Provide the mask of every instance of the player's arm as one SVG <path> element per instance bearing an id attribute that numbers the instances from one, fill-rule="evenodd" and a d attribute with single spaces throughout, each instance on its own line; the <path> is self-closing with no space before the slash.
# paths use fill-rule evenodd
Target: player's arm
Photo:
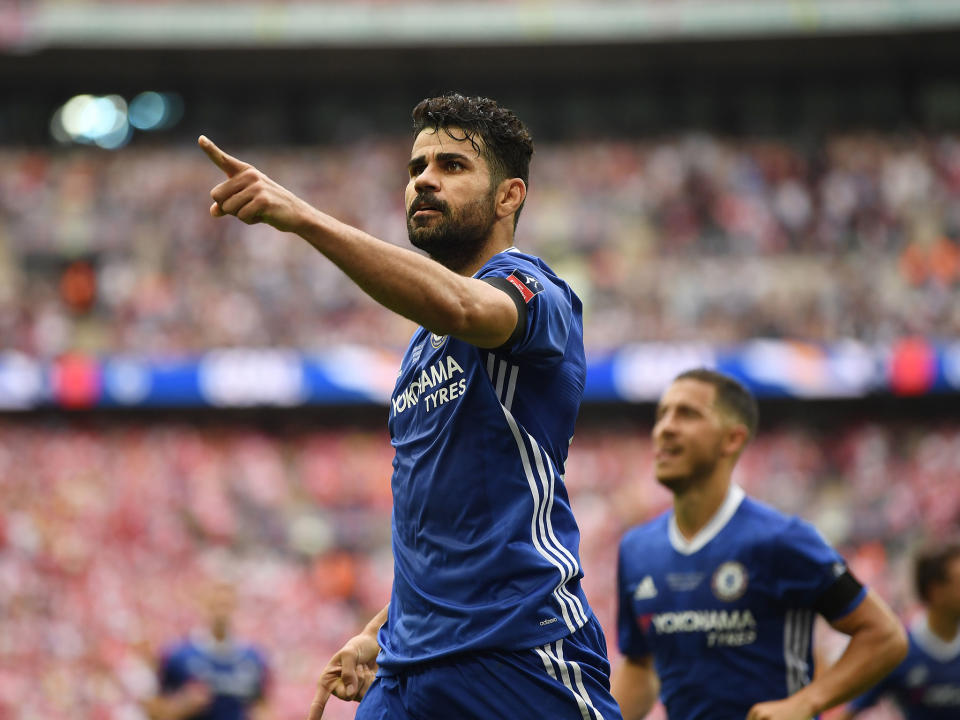
<path id="1" fill-rule="evenodd" d="M 216 217 L 234 215 L 247 224 L 266 223 L 279 230 L 297 234 L 326 256 L 377 302 L 439 335 L 451 335 L 478 346 L 488 348 L 499 347 L 510 339 L 518 323 L 518 309 L 513 299 L 501 290 L 477 279 L 462 276 L 417 253 L 377 239 L 318 210 L 252 166 L 225 153 L 202 135 L 198 142 L 210 159 L 228 176 L 210 192 L 214 202 L 209 211 Z"/>
<path id="2" fill-rule="evenodd" d="M 317 692 L 310 708 L 309 720 L 320 720 L 327 701 L 331 695 L 347 701 L 358 701 L 362 699 L 375 678 L 377 668 L 376 659 L 380 649 L 377 636 L 380 627 L 386 622 L 389 607 L 389 603 L 372 618 L 360 633 L 349 640 L 328 662 L 319 679 Z"/>
<path id="3" fill-rule="evenodd" d="M 893 670 L 905 656 L 908 648 L 906 635 L 894 612 L 874 593 L 870 590 L 854 610 L 830 623 L 837 630 L 850 636 L 850 641 L 845 651 L 832 667 L 804 688 L 785 700 L 758 704 L 751 709 L 747 720 L 805 720 L 851 699 L 873 686 Z"/>
<path id="4" fill-rule="evenodd" d="M 659 692 L 659 680 L 654 669 L 652 654 L 641 657 L 627 657 L 611 677 L 611 692 L 620 707 L 624 720 L 640 720 L 646 716 L 656 703 Z"/>
<path id="5" fill-rule="evenodd" d="M 273 717 L 269 709 L 268 703 L 264 700 L 260 700 L 251 705 L 248 709 L 248 717 L 252 720 L 272 720 Z"/>

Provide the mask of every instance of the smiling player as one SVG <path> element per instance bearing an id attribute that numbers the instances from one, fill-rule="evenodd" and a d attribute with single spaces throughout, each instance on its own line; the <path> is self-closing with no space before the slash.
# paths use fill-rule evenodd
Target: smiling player
<path id="1" fill-rule="evenodd" d="M 658 686 L 670 720 L 805 720 L 856 695 L 888 673 L 904 655 L 907 643 L 897 620 L 885 603 L 854 580 L 842 559 L 806 521 L 784 515 L 748 497 L 730 480 L 733 468 L 757 426 L 755 399 L 735 380 L 709 369 L 681 373 L 660 398 L 653 433 L 656 479 L 674 494 L 673 511 L 628 532 L 620 543 L 618 581 L 619 598 L 618 641 L 625 660 L 613 677 L 613 691 L 626 719 L 643 718 L 657 700 Z M 838 630 L 852 636 L 846 652 L 830 670 L 812 681 L 811 639 L 814 613 L 820 613 Z"/>

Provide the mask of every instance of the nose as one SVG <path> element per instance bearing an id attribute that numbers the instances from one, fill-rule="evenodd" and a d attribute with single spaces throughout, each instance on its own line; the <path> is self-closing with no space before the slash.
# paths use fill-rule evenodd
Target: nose
<path id="1" fill-rule="evenodd" d="M 414 182 L 414 188 L 418 194 L 426 190 L 433 191 L 439 190 L 439 175 L 437 171 L 435 163 L 430 162 L 420 174 L 415 177 Z"/>
<path id="2" fill-rule="evenodd" d="M 665 412 L 657 419 L 653 427 L 652 433 L 652 437 L 656 439 L 673 433 L 673 414 L 670 412 Z"/>

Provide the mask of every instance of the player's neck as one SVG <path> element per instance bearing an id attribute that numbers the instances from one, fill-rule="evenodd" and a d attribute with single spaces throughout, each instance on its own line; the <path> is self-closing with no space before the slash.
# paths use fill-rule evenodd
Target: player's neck
<path id="1" fill-rule="evenodd" d="M 490 234 L 487 240 L 476 254 L 468 259 L 460 259 L 454 262 L 449 261 L 441 263 L 450 270 L 465 277 L 472 277 L 495 255 L 508 249 L 513 246 L 513 235 L 505 236 L 501 233 Z"/>
<path id="2" fill-rule="evenodd" d="M 719 510 L 727 496 L 730 488 L 730 476 L 708 477 L 704 482 L 693 485 L 674 496 L 674 514 L 678 529 L 685 539 L 689 540 L 696 536 L 710 521 Z"/>
<path id="3" fill-rule="evenodd" d="M 489 238 L 482 252 L 478 257 L 473 265 L 460 274 L 467 276 L 472 276 L 495 255 L 504 251 L 513 246 L 513 235 L 502 232 L 493 232 Z"/>
<path id="4" fill-rule="evenodd" d="M 939 611 L 933 608 L 928 608 L 927 617 L 927 622 L 930 629 L 933 634 L 946 643 L 951 643 L 957 638 L 957 634 L 960 629 L 960 619 L 950 613 Z"/>

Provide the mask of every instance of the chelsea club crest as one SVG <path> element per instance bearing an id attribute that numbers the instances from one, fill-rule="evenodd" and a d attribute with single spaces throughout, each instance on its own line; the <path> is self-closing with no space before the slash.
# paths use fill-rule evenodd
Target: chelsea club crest
<path id="1" fill-rule="evenodd" d="M 718 599 L 729 602 L 740 598 L 746 590 L 748 582 L 748 574 L 746 569 L 740 562 L 728 561 L 719 566 L 713 575 L 711 584 L 713 592 Z"/>

